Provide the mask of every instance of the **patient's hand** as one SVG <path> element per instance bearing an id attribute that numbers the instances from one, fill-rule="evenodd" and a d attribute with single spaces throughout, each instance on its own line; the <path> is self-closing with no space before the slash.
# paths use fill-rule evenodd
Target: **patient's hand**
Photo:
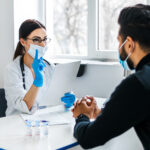
<path id="1" fill-rule="evenodd" d="M 101 113 L 101 109 L 99 109 L 96 101 L 94 98 L 95 97 L 90 96 L 86 96 L 86 101 L 88 106 L 89 106 L 93 105 L 94 109 L 93 115 L 92 118 L 95 119 L 96 119 L 99 114 Z"/>
<path id="2" fill-rule="evenodd" d="M 101 111 L 98 107 L 95 99 L 93 98 L 95 97 L 91 97 L 88 96 L 84 97 L 79 101 L 78 99 L 76 103 L 74 103 L 74 108 L 72 110 L 73 114 L 73 118 L 74 116 L 75 118 L 81 114 L 83 114 L 87 116 L 91 119 L 95 119 L 100 113 Z"/>
<path id="3" fill-rule="evenodd" d="M 84 114 L 85 115 L 89 118 L 91 119 L 93 115 L 94 109 L 94 107 L 92 106 L 88 106 L 85 100 L 80 100 L 82 101 L 76 100 L 78 101 L 74 104 L 74 108 L 72 110 L 74 119 L 75 118 L 77 118 L 80 114 Z"/>

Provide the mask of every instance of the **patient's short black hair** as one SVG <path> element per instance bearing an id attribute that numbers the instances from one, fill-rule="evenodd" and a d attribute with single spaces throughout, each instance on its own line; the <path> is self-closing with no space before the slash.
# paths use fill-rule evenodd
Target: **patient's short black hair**
<path id="1" fill-rule="evenodd" d="M 118 20 L 119 26 L 120 24 L 120 29 L 119 33 L 123 38 L 123 40 L 125 40 L 127 36 L 133 37 L 132 38 L 133 40 L 138 42 L 140 46 L 144 51 L 149 52 L 150 52 L 150 5 L 138 4 L 137 5 L 129 7 L 124 8 L 120 13 Z"/>

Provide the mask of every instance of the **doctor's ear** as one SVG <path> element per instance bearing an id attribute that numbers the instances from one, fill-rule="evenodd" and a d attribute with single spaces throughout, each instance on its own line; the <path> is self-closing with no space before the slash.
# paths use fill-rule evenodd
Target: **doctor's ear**
<path id="1" fill-rule="evenodd" d="M 26 42 L 23 38 L 19 38 L 21 39 L 19 40 L 21 44 L 21 45 L 25 47 Z"/>
<path id="2" fill-rule="evenodd" d="M 128 48 L 126 48 L 130 51 L 128 52 L 132 52 L 134 49 L 134 40 L 131 38 L 133 37 L 127 36 L 126 41 L 127 39 L 127 44 L 126 44 Z"/>

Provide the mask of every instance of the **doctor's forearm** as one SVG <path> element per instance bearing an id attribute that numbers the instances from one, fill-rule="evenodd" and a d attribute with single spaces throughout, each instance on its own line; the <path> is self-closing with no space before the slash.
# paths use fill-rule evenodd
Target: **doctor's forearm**
<path id="1" fill-rule="evenodd" d="M 37 87 L 33 85 L 32 85 L 28 92 L 26 94 L 24 98 L 24 102 L 25 101 L 28 108 L 30 110 L 35 102 L 39 89 L 39 87 Z"/>

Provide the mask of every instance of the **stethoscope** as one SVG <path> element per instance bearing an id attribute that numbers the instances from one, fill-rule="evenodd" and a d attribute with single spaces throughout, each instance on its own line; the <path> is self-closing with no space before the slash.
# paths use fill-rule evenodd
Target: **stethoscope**
<path id="1" fill-rule="evenodd" d="M 20 66 L 22 74 L 23 86 L 24 89 L 26 89 L 25 81 L 25 77 L 24 64 L 24 54 L 20 59 Z M 45 63 L 46 62 L 50 67 L 50 64 L 47 60 L 43 59 Z"/>

